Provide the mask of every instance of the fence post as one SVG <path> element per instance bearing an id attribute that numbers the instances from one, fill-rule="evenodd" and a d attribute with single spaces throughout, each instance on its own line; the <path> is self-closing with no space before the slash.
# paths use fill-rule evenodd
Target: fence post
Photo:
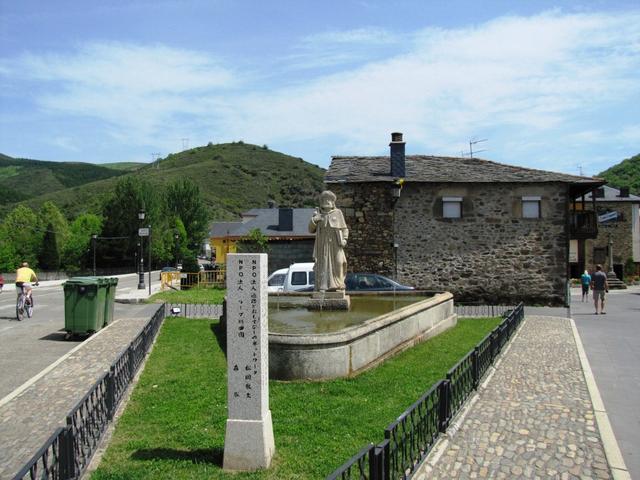
<path id="1" fill-rule="evenodd" d="M 61 462 L 60 471 L 60 478 L 64 480 L 76 478 L 75 465 L 75 454 L 73 430 L 71 426 L 71 419 L 67 416 L 67 426 L 65 427 L 61 436 L 60 446 L 59 444 L 60 451 L 59 453 Z"/>
<path id="2" fill-rule="evenodd" d="M 109 421 L 113 420 L 115 413 L 115 369 L 114 365 L 112 365 L 107 375 L 106 380 L 107 389 L 106 400 Z"/>
<path id="3" fill-rule="evenodd" d="M 128 359 L 129 375 L 129 381 L 131 382 L 133 379 L 135 375 L 134 359 L 133 344 L 130 344 L 127 350 Z"/>
<path id="4" fill-rule="evenodd" d="M 479 361 L 478 363 L 479 355 L 479 351 L 477 346 L 473 349 L 472 360 L 472 364 L 473 386 L 474 390 L 477 390 L 479 383 Z"/>
<path id="5" fill-rule="evenodd" d="M 448 427 L 449 421 L 448 414 L 449 416 L 449 402 L 450 384 L 449 380 L 443 380 L 440 386 L 439 405 L 439 432 L 445 432 Z"/>

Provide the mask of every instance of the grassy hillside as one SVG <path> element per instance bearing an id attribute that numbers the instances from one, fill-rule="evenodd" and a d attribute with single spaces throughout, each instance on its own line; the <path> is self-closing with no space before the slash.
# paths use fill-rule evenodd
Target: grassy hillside
<path id="1" fill-rule="evenodd" d="M 169 155 L 157 164 L 149 164 L 125 175 L 141 176 L 159 188 L 182 177 L 188 177 L 200 186 L 212 219 L 233 219 L 242 211 L 252 208 L 266 208 L 268 199 L 274 199 L 278 205 L 295 207 L 314 206 L 317 194 L 323 189 L 324 170 L 297 158 L 254 145 L 242 143 L 230 143 L 204 146 Z M 70 217 L 86 211 L 96 211 L 104 197 L 110 193 L 119 178 L 113 177 L 30 199 L 24 203 L 36 209 L 47 200 L 53 201 Z"/>
<path id="2" fill-rule="evenodd" d="M 629 187 L 631 194 L 640 195 L 640 153 L 630 158 L 624 160 L 620 163 L 598 174 L 597 176 L 606 179 L 609 185 L 617 188 L 624 187 Z"/>
<path id="3" fill-rule="evenodd" d="M 145 163 L 131 162 L 117 162 L 113 163 L 100 164 L 100 166 L 116 170 L 125 171 L 134 171 L 146 165 Z"/>
<path id="4" fill-rule="evenodd" d="M 20 201 L 28 200 L 40 195 L 56 192 L 88 183 L 121 175 L 123 172 L 101 166 L 88 163 L 72 162 L 55 162 L 13 158 L 5 155 L 0 154 L 0 206 Z"/>

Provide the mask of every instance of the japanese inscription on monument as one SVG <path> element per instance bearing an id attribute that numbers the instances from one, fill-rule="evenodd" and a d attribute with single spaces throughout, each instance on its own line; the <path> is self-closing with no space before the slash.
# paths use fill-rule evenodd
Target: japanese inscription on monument
<path id="1" fill-rule="evenodd" d="M 230 470 L 252 470 L 268 467 L 275 449 L 268 395 L 268 333 L 267 258 L 267 254 L 228 254 L 227 259 L 227 354 L 228 376 L 228 417 L 226 430 L 223 468 Z"/>

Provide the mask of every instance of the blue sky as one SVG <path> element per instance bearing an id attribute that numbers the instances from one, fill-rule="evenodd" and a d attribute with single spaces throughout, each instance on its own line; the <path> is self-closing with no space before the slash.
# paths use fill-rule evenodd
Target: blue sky
<path id="1" fill-rule="evenodd" d="M 149 162 L 155 152 L 162 156 L 195 146 L 239 140 L 264 145 L 327 168 L 332 155 L 387 155 L 391 131 L 404 132 L 408 153 L 457 156 L 468 153 L 470 139 L 488 140 L 476 145 L 481 157 L 511 164 L 590 176 L 640 152 L 640 8 L 636 2 L 506 1 L 266 1 L 60 0 L 56 1 L 0 0 L 0 152 L 15 157 L 99 163 L 121 161 Z"/>

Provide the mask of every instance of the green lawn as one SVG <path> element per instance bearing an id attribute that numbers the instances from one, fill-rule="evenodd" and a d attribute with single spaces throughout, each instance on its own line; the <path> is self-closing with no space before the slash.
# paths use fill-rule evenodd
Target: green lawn
<path id="1" fill-rule="evenodd" d="M 222 304 L 226 291 L 225 289 L 211 288 L 192 288 L 187 290 L 169 290 L 155 294 L 149 298 L 148 302 L 187 303 L 198 304 L 202 303 L 209 304 Z"/>
<path id="2" fill-rule="evenodd" d="M 495 326 L 501 319 L 461 319 L 456 327 L 393 358 L 376 368 L 354 378 L 321 382 L 270 382 L 270 406 L 273 418 L 276 453 L 270 470 L 251 473 L 227 474 L 221 470 L 226 416 L 226 360 L 220 345 L 222 334 L 216 321 L 167 318 L 140 380 L 120 421 L 99 469 L 92 476 L 92 480 L 139 479 L 158 479 L 249 478 L 264 479 L 322 479 L 353 455 L 367 442 L 380 442 L 383 437 L 383 429 L 418 398 Z"/>

